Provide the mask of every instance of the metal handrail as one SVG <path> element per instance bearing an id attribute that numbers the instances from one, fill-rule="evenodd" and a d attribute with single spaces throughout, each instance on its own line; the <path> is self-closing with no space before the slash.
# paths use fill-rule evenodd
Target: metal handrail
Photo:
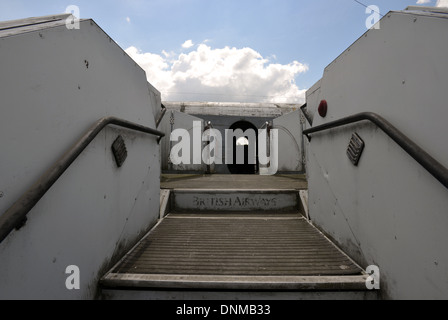
<path id="1" fill-rule="evenodd" d="M 6 238 L 13 229 L 18 229 L 23 226 L 26 221 L 26 217 L 29 212 L 45 194 L 51 187 L 62 175 L 66 170 L 77 158 L 82 152 L 107 125 L 114 125 L 133 130 L 161 137 L 165 136 L 165 133 L 147 127 L 114 117 L 106 117 L 99 120 L 59 159 L 7 210 L 0 217 L 0 243 Z"/>
<path id="2" fill-rule="evenodd" d="M 162 103 L 161 105 L 162 109 L 158 116 L 156 120 L 156 128 L 158 128 L 167 111 L 167 109 Z"/>
<path id="3" fill-rule="evenodd" d="M 405 151 L 447 188 L 448 188 L 448 169 L 436 160 L 419 146 L 386 120 L 377 114 L 370 112 L 363 112 L 321 125 L 303 131 L 303 132 L 310 142 L 311 140 L 310 134 L 319 132 L 365 120 L 369 120 L 376 125 L 401 147 Z"/>

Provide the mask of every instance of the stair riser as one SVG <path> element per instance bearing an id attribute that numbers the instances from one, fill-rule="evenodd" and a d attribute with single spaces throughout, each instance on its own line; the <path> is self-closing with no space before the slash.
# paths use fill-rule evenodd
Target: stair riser
<path id="1" fill-rule="evenodd" d="M 209 291 L 170 291 L 148 290 L 144 291 L 132 290 L 124 290 L 102 289 L 101 299 L 112 300 L 218 300 L 222 301 L 231 300 L 317 300 L 378 300 L 378 292 L 374 291 L 319 291 L 283 292 L 269 292 L 265 291 L 237 292 Z"/>
<path id="2" fill-rule="evenodd" d="M 172 207 L 175 212 L 252 212 L 256 211 L 269 212 L 298 212 L 300 209 L 300 198 L 297 191 L 244 191 L 240 192 L 236 191 L 175 191 L 171 200 Z"/>

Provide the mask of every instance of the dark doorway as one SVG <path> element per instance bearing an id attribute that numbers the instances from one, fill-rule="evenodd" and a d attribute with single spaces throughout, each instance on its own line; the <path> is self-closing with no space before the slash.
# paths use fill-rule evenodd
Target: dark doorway
<path id="1" fill-rule="evenodd" d="M 257 139 L 258 132 L 257 128 L 249 122 L 245 121 L 238 121 L 232 125 L 229 129 L 231 130 L 235 130 L 239 129 L 246 133 L 248 129 L 249 130 L 253 130 L 255 137 L 251 136 L 248 134 L 244 134 L 243 137 L 233 137 L 232 145 L 233 151 L 233 164 L 228 164 L 228 168 L 231 174 L 257 174 L 259 170 L 258 155 L 258 137 Z M 237 164 L 237 148 L 241 150 L 244 148 L 244 164 Z M 255 143 L 255 163 L 250 163 L 249 159 L 249 151 L 253 150 L 253 146 L 250 145 Z"/>

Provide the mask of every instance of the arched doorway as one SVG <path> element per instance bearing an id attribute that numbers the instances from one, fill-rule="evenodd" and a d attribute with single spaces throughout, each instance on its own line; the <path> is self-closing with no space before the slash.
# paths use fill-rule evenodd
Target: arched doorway
<path id="1" fill-rule="evenodd" d="M 234 131 L 240 129 L 244 133 L 242 137 L 237 137 L 233 136 L 233 141 L 227 142 L 233 150 L 233 164 L 227 164 L 228 168 L 231 174 L 254 174 L 258 173 L 259 169 L 258 156 L 258 141 L 257 137 L 258 131 L 256 127 L 251 123 L 247 121 L 239 121 L 232 125 L 229 129 Z M 244 164 L 237 164 L 237 151 L 241 152 L 244 148 Z M 255 154 L 251 157 L 252 161 L 250 161 L 249 152 L 254 150 L 254 146 L 255 147 Z"/>

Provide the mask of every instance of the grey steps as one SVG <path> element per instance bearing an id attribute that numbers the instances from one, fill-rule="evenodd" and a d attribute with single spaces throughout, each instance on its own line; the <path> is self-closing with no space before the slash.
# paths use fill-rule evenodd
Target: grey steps
<path id="1" fill-rule="evenodd" d="M 104 298 L 121 299 L 128 297 L 143 298 L 185 297 L 182 292 L 187 291 L 201 292 L 210 297 L 222 295 L 219 291 L 225 290 L 229 299 L 244 298 L 247 292 L 271 292 L 270 298 L 281 298 L 293 297 L 297 299 L 332 298 L 366 299 L 375 297 L 373 293 L 367 292 L 365 282 L 367 277 L 361 268 L 304 219 L 296 215 L 286 215 L 282 217 L 268 216 L 263 214 L 256 216 L 216 214 L 210 216 L 187 214 L 170 214 L 109 272 L 100 281 Z"/>
<path id="2" fill-rule="evenodd" d="M 110 273 L 101 280 L 101 285 L 105 288 L 110 288 L 156 289 L 183 289 L 206 290 L 242 290 L 246 291 L 250 290 L 301 291 L 365 291 L 367 275 L 341 276 L 234 276 L 206 275 L 181 275 L 159 274 L 128 274 Z"/>
<path id="3" fill-rule="evenodd" d="M 103 286 L 101 293 L 101 298 L 107 300 L 245 300 L 378 300 L 378 292 L 367 291 L 365 287 L 365 276 L 323 277 L 265 277 L 261 279 L 257 277 L 188 276 L 176 275 L 110 275 L 102 281 L 107 281 L 107 285 Z"/>

